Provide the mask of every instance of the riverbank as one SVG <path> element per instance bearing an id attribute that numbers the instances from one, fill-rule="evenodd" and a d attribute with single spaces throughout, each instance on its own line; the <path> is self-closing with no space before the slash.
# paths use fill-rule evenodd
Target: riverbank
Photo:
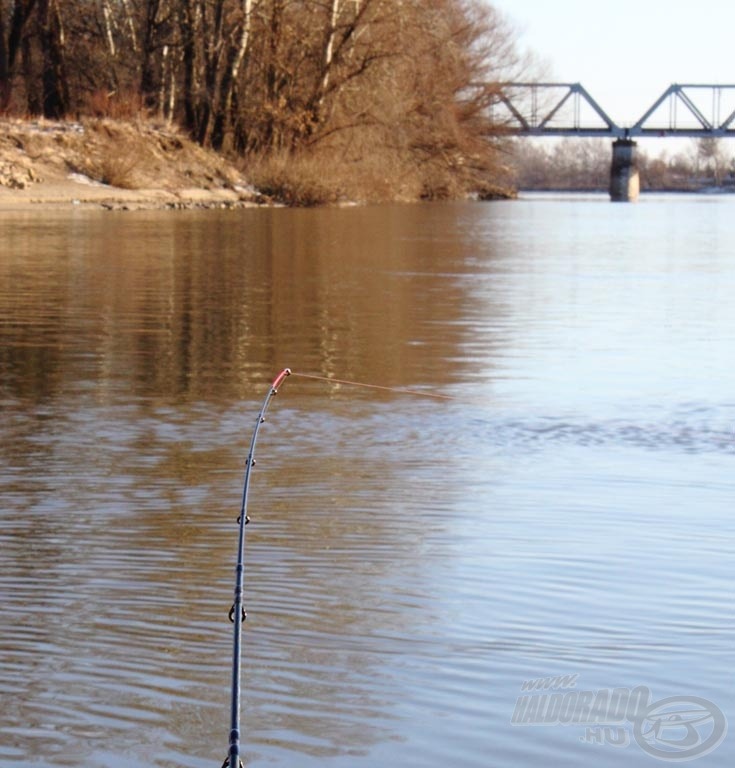
<path id="1" fill-rule="evenodd" d="M 30 121 L 3 119 L 0 123 L 0 210 L 54 206 L 91 206 L 109 209 L 226 208 L 254 206 L 273 202 L 249 185 L 241 172 L 221 156 L 192 142 L 174 128 L 146 123 L 127 123 L 108 119 L 86 120 L 79 122 Z"/>
<path id="2" fill-rule="evenodd" d="M 0 210 L 44 206 L 92 206 L 115 210 L 142 209 L 233 208 L 280 204 L 297 207 L 395 201 L 406 202 L 441 199 L 508 199 L 517 195 L 507 182 L 465 177 L 461 169 L 421 168 L 396 155 L 375 153 L 358 161 L 337 163 L 325 153 L 293 155 L 281 153 L 250 159 L 246 172 L 221 155 L 194 143 L 175 127 L 142 120 L 120 121 L 107 118 L 87 119 L 78 122 L 0 119 Z"/>

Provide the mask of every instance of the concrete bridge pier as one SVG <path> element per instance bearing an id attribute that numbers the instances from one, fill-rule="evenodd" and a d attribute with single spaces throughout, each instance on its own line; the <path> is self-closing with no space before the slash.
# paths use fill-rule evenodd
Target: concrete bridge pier
<path id="1" fill-rule="evenodd" d="M 610 196 L 612 202 L 635 202 L 639 196 L 640 186 L 639 174 L 637 162 L 637 145 L 635 141 L 625 138 L 614 141 L 612 146 L 613 150 L 610 177 Z"/>

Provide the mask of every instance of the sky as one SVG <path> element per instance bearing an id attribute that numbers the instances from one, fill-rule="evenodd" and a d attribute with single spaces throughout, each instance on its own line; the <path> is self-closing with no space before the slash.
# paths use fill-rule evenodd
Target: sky
<path id="1" fill-rule="evenodd" d="M 491 0 L 491 4 L 501 11 L 517 30 L 521 48 L 530 50 L 548 66 L 547 75 L 555 82 L 580 82 L 616 123 L 625 126 L 634 124 L 672 83 L 704 83 L 735 84 L 735 0 L 616 0 L 612 4 L 595 0 Z"/>

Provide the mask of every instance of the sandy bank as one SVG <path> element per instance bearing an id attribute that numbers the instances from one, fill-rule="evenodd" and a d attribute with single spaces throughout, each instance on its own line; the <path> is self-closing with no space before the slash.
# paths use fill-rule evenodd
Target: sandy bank
<path id="1" fill-rule="evenodd" d="M 214 152 L 208 151 L 190 141 L 174 129 L 150 124 L 131 124 L 104 119 L 75 122 L 27 121 L 3 119 L 0 123 L 0 211 L 51 206 L 94 206 L 109 209 L 222 208 L 253 206 L 269 202 L 250 187 L 239 171 Z"/>

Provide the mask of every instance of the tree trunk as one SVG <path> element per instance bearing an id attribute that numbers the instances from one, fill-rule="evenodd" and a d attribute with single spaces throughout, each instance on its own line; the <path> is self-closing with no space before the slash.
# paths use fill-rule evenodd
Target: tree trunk
<path id="1" fill-rule="evenodd" d="M 149 108 L 154 106 L 158 89 L 156 82 L 156 69 L 154 63 L 154 48 L 156 40 L 157 22 L 160 6 L 160 0 L 146 0 L 146 15 L 142 43 L 142 57 L 140 91 L 143 102 Z"/>
<path id="2" fill-rule="evenodd" d="M 323 61 L 323 72 L 320 86 L 320 90 L 317 104 L 317 108 L 321 110 L 329 84 L 331 70 L 334 52 L 334 46 L 336 34 L 336 27 L 339 16 L 341 0 L 332 0 L 330 19 L 330 24 L 326 34 Z"/>
<path id="3" fill-rule="evenodd" d="M 64 116 L 69 106 L 68 84 L 66 78 L 64 56 L 64 34 L 58 7 L 56 0 L 38 0 L 38 25 L 43 61 L 42 74 L 43 96 L 43 113 L 46 118 L 58 119 Z"/>
<path id="4" fill-rule="evenodd" d="M 9 29 L 6 30 L 4 21 L 0 17 L 0 112 L 6 111 L 9 107 L 12 94 L 12 84 L 17 57 L 21 47 L 23 31 L 26 23 L 34 7 L 35 0 L 18 0 L 14 3 L 10 20 Z"/>
<path id="5" fill-rule="evenodd" d="M 138 45 L 134 17 L 129 5 L 128 0 L 121 0 L 121 4 L 123 8 L 129 31 L 133 52 L 138 53 Z"/>
<path id="6" fill-rule="evenodd" d="M 180 4 L 179 24 L 182 42 L 183 90 L 184 121 L 187 131 L 193 135 L 197 128 L 197 112 L 195 100 L 195 91 L 197 79 L 196 72 L 195 11 L 192 0 L 184 0 Z"/>
<path id="7" fill-rule="evenodd" d="M 221 149 L 223 145 L 225 136 L 227 123 L 231 118 L 233 95 L 238 79 L 241 65 L 247 51 L 250 35 L 253 0 L 241 0 L 241 11 L 242 15 L 237 41 L 232 43 L 229 48 L 227 58 L 220 85 L 219 99 L 212 132 L 212 144 L 215 149 Z"/>
<path id="8" fill-rule="evenodd" d="M 34 61 L 34 53 L 31 39 L 27 35 L 22 38 L 22 65 L 23 75 L 26 86 L 26 97 L 28 114 L 36 116 L 43 114 L 43 104 L 42 91 L 38 87 L 38 75 Z"/>
<path id="9" fill-rule="evenodd" d="M 283 17 L 284 5 L 283 0 L 273 0 L 270 20 L 266 70 L 266 101 L 269 107 L 268 113 L 265 123 L 265 139 L 264 144 L 274 150 L 280 148 L 281 138 L 281 131 L 278 125 L 277 114 L 280 118 L 281 111 L 278 99 L 280 88 L 279 79 L 279 71 L 280 65 L 279 58 L 281 39 L 281 28 Z"/>
<path id="10" fill-rule="evenodd" d="M 116 56 L 116 47 L 114 39 L 113 30 L 112 12 L 110 7 L 109 0 L 102 0 L 101 6 L 104 25 L 105 36 L 110 56 L 113 60 Z"/>

